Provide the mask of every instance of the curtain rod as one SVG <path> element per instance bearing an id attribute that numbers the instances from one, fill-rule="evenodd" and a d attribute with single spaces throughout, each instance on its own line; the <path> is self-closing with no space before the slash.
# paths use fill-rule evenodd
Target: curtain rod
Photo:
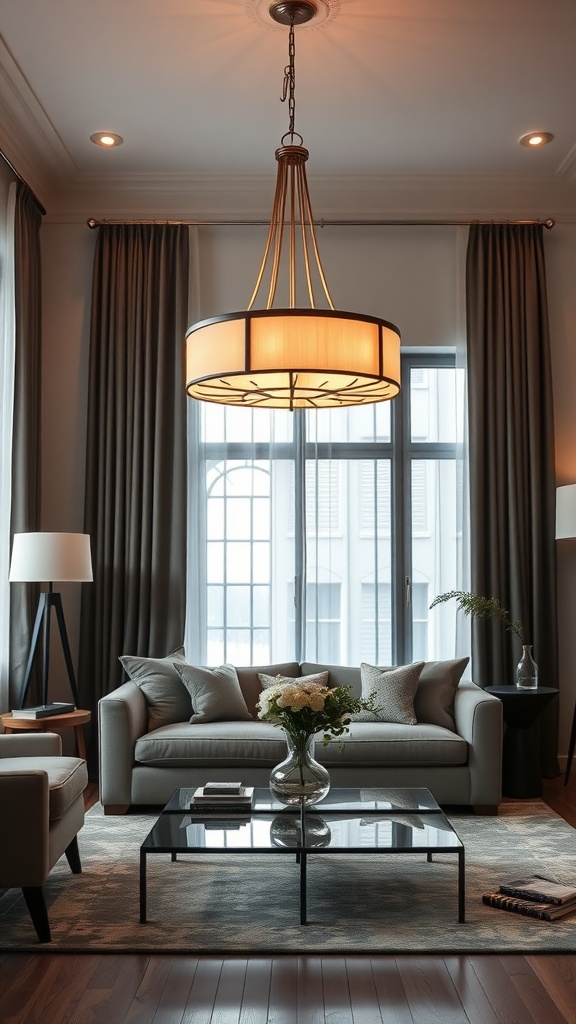
<path id="1" fill-rule="evenodd" d="M 46 215 L 46 210 L 33 191 L 27 182 L 18 171 L 11 161 L 1 148 L 0 150 L 0 156 L 11 171 L 21 183 L 27 187 L 41 214 Z"/>
<path id="2" fill-rule="evenodd" d="M 475 224 L 484 225 L 519 225 L 534 226 L 541 225 L 550 230 L 556 223 L 551 217 L 544 220 L 536 219 L 506 220 L 401 220 L 381 219 L 354 220 L 322 219 L 314 221 L 314 225 L 321 228 L 328 226 L 471 226 Z M 269 226 L 270 220 L 187 220 L 177 219 L 139 220 L 115 220 L 88 218 L 87 225 L 92 229 L 105 225 L 158 225 L 162 224 L 171 225 L 204 226 Z"/>

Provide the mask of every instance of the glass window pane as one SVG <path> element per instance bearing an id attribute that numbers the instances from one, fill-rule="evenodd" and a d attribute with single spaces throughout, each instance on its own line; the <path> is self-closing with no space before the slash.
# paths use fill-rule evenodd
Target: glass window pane
<path id="1" fill-rule="evenodd" d="M 430 610 L 429 605 L 437 594 L 457 588 L 457 572 L 462 538 L 457 529 L 456 460 L 424 460 L 412 462 L 412 481 L 426 481 L 422 495 L 423 509 L 415 504 L 413 508 L 412 553 L 413 658 L 428 660 L 453 656 L 455 635 L 451 615 L 442 612 L 449 604 Z M 422 529 L 423 519 L 426 523 L 426 530 Z"/>
<path id="2" fill-rule="evenodd" d="M 222 498 L 211 498 L 207 499 L 206 510 L 207 508 L 206 516 L 207 522 L 206 524 L 208 540 L 222 540 L 225 534 L 224 515 L 225 507 Z"/>
<path id="3" fill-rule="evenodd" d="M 270 547 L 268 543 L 255 542 L 253 546 L 253 579 L 255 583 L 264 583 L 268 581 L 270 577 Z"/>
<path id="4" fill-rule="evenodd" d="M 249 543 L 235 542 L 229 542 L 226 546 L 226 576 L 228 584 L 237 583 L 250 582 L 251 578 L 251 546 Z"/>
<path id="5" fill-rule="evenodd" d="M 270 588 L 267 586 L 253 586 L 252 593 L 253 620 L 256 627 L 261 626 L 270 626 Z"/>
<path id="6" fill-rule="evenodd" d="M 226 501 L 226 519 L 227 537 L 230 539 L 249 539 L 251 535 L 251 507 L 252 503 L 250 497 L 240 498 L 229 497 Z"/>
<path id="7" fill-rule="evenodd" d="M 462 440 L 465 376 L 463 370 L 452 367 L 418 367 L 410 370 L 411 441 L 458 443 Z"/>
<path id="8" fill-rule="evenodd" d="M 224 635 L 222 630 L 214 629 L 207 629 L 207 648 L 206 661 L 208 665 L 215 666 L 225 663 Z"/>
<path id="9" fill-rule="evenodd" d="M 249 626 L 251 617 L 251 588 L 248 586 L 228 586 L 226 589 L 226 603 L 227 625 L 229 627 Z"/>
<path id="10" fill-rule="evenodd" d="M 224 583 L 224 544 L 217 542 L 211 542 L 206 544 L 207 574 L 207 583 Z"/>
<path id="11" fill-rule="evenodd" d="M 223 586 L 207 586 L 207 619 L 208 627 L 218 627 L 223 623 L 224 595 L 225 592 Z"/>

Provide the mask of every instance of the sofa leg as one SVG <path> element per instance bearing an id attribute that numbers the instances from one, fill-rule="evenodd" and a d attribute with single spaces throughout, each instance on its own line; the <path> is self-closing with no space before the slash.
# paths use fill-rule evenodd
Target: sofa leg
<path id="1" fill-rule="evenodd" d="M 474 805 L 473 810 L 476 815 L 485 816 L 491 815 L 492 816 L 497 816 L 499 811 L 498 805 Z"/>
<path id="2" fill-rule="evenodd" d="M 78 845 L 78 839 L 76 835 L 66 849 L 65 854 L 69 865 L 73 873 L 81 873 L 82 870 Z"/>
<path id="3" fill-rule="evenodd" d="M 41 887 L 23 887 L 22 892 L 32 919 L 33 924 L 40 942 L 43 943 L 51 941 L 51 935 L 46 906 L 43 891 Z"/>
<path id="4" fill-rule="evenodd" d="M 130 806 L 129 803 L 125 805 L 104 805 L 103 809 L 105 815 L 121 815 L 126 814 Z"/>

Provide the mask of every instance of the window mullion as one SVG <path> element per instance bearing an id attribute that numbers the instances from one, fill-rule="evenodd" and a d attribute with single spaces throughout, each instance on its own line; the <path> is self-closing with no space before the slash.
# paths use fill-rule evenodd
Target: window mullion
<path id="1" fill-rule="evenodd" d="M 306 608 L 306 495 L 305 491 L 306 447 L 306 426 L 305 411 L 296 409 L 292 414 L 294 418 L 294 470 L 295 492 L 295 540 L 294 563 L 295 567 L 294 584 L 295 630 L 295 660 L 299 662 L 303 660 L 305 648 Z"/>

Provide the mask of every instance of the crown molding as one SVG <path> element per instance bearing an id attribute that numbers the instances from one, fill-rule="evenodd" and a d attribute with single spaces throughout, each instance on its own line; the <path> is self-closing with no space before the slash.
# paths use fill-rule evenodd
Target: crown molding
<path id="1" fill-rule="evenodd" d="M 346 176 L 310 177 L 309 184 L 315 220 L 346 219 L 480 219 L 535 218 L 573 221 L 576 217 L 576 189 L 568 179 L 494 177 Z M 96 175 L 77 175 L 50 195 L 46 222 L 78 222 L 93 217 L 99 220 L 131 219 L 188 220 L 269 220 L 276 180 L 271 176 L 232 177 L 141 174 L 103 178 Z"/>

